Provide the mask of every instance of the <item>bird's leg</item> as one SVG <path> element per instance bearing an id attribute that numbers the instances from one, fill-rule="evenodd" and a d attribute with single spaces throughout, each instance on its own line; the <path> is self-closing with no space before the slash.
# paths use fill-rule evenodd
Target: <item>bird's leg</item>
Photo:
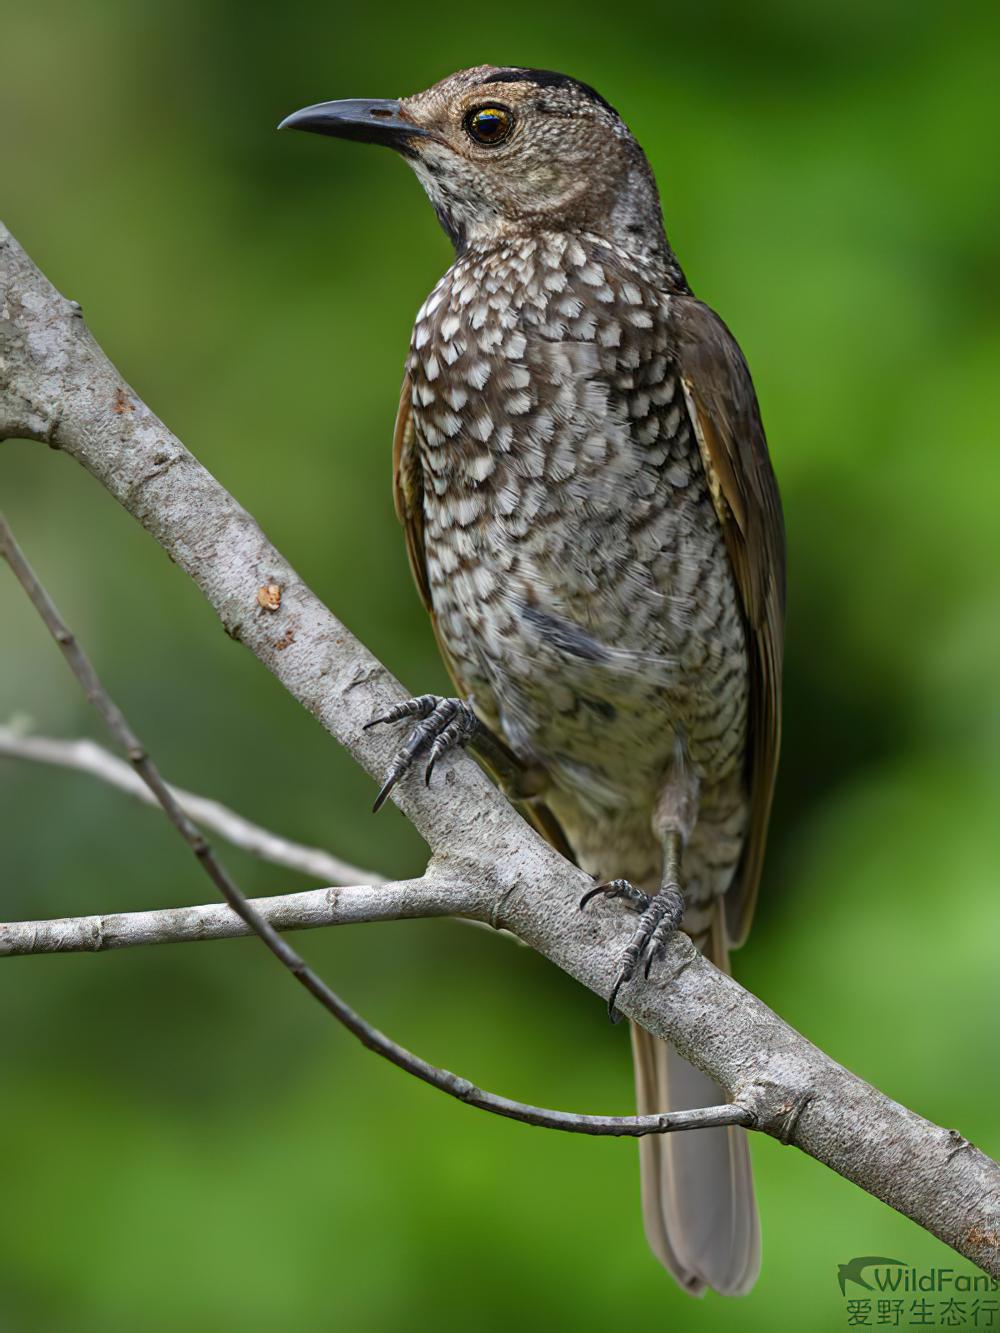
<path id="1" fill-rule="evenodd" d="M 620 1016 L 615 1007 L 617 996 L 623 985 L 632 980 L 642 961 L 644 976 L 648 978 L 652 964 L 660 956 L 668 938 L 681 925 L 684 909 L 684 899 L 680 881 L 680 865 L 683 840 L 680 831 L 671 829 L 663 834 L 663 868 L 659 890 L 653 897 L 636 888 L 627 880 L 617 879 L 598 885 L 583 896 L 580 903 L 581 910 L 597 895 L 626 900 L 640 915 L 634 934 L 625 952 L 608 1001 L 609 1017 L 616 1023 Z"/>
<path id="2" fill-rule="evenodd" d="M 408 700 L 366 724 L 365 729 L 381 724 L 390 724 L 410 718 L 417 720 L 391 764 L 384 783 L 373 806 L 375 813 L 380 809 L 394 787 L 419 757 L 425 761 L 424 773 L 425 784 L 429 784 L 435 764 L 447 751 L 467 746 L 489 767 L 512 800 L 527 800 L 539 794 L 545 783 L 539 771 L 524 765 L 512 751 L 480 721 L 473 709 L 471 701 L 426 694 Z"/>

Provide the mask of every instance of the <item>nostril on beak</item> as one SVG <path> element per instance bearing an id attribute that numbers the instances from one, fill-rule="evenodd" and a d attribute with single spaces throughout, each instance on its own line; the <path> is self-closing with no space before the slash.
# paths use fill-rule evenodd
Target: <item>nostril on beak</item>
<path id="1" fill-rule="evenodd" d="M 428 136 L 428 131 L 415 124 L 403 115 L 398 101 L 386 99 L 347 99 L 316 104 L 302 109 L 283 120 L 279 128 L 305 130 L 330 136 L 375 143 L 394 148 L 402 153 L 412 155 L 410 140 Z"/>

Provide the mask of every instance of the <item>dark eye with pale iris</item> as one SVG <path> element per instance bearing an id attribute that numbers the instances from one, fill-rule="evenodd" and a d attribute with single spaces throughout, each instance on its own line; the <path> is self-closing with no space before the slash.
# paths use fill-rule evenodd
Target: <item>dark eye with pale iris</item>
<path id="1" fill-rule="evenodd" d="M 470 136 L 478 143 L 488 146 L 498 145 L 508 138 L 513 127 L 514 117 L 506 107 L 491 105 L 471 110 L 465 118 L 465 127 Z"/>

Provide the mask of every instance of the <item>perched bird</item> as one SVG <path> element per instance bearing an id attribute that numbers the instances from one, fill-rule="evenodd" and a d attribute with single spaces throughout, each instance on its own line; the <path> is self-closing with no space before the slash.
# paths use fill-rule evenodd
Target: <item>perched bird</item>
<path id="1" fill-rule="evenodd" d="M 460 698 L 422 695 L 374 722 L 416 720 L 375 806 L 418 758 L 428 773 L 449 746 L 470 744 L 544 832 L 601 882 L 597 888 L 640 913 L 610 997 L 652 965 L 669 932 L 681 926 L 720 968 L 746 936 L 759 882 L 779 748 L 784 592 L 784 524 L 752 382 L 740 349 L 721 319 L 695 298 L 666 239 L 657 188 L 645 155 L 617 112 L 592 87 L 548 70 L 483 66 L 462 71 L 402 101 L 333 101 L 298 110 L 281 126 L 387 145 L 409 160 L 454 245 L 457 257 L 416 316 L 395 431 L 395 497 L 414 574 Z M 745 1132 L 734 1127 L 641 1139 L 643 1217 L 651 1249 L 687 1291 L 741 1294 L 751 1287 L 759 1269 L 759 1232 Z M 666 1045 L 632 1028 L 639 1112 L 643 1113 L 718 1103 L 719 1089 Z"/>

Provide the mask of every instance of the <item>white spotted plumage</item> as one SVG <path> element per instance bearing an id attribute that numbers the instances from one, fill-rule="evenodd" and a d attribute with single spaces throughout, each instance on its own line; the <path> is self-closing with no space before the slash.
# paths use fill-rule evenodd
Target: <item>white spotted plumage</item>
<path id="1" fill-rule="evenodd" d="M 612 253 L 601 237 L 552 233 L 521 239 L 460 257 L 418 315 L 408 362 L 414 427 L 422 465 L 432 482 L 424 496 L 424 542 L 432 602 L 445 649 L 482 716 L 526 762 L 543 766 L 553 782 L 546 799 L 587 869 L 655 885 L 661 853 L 651 828 L 651 808 L 679 743 L 695 767 L 701 787 L 700 817 L 685 858 L 690 928 L 696 931 L 728 884 L 740 853 L 747 811 L 742 769 L 747 711 L 746 645 L 738 600 L 694 434 L 682 409 L 671 337 L 670 289 L 652 265 Z"/>

